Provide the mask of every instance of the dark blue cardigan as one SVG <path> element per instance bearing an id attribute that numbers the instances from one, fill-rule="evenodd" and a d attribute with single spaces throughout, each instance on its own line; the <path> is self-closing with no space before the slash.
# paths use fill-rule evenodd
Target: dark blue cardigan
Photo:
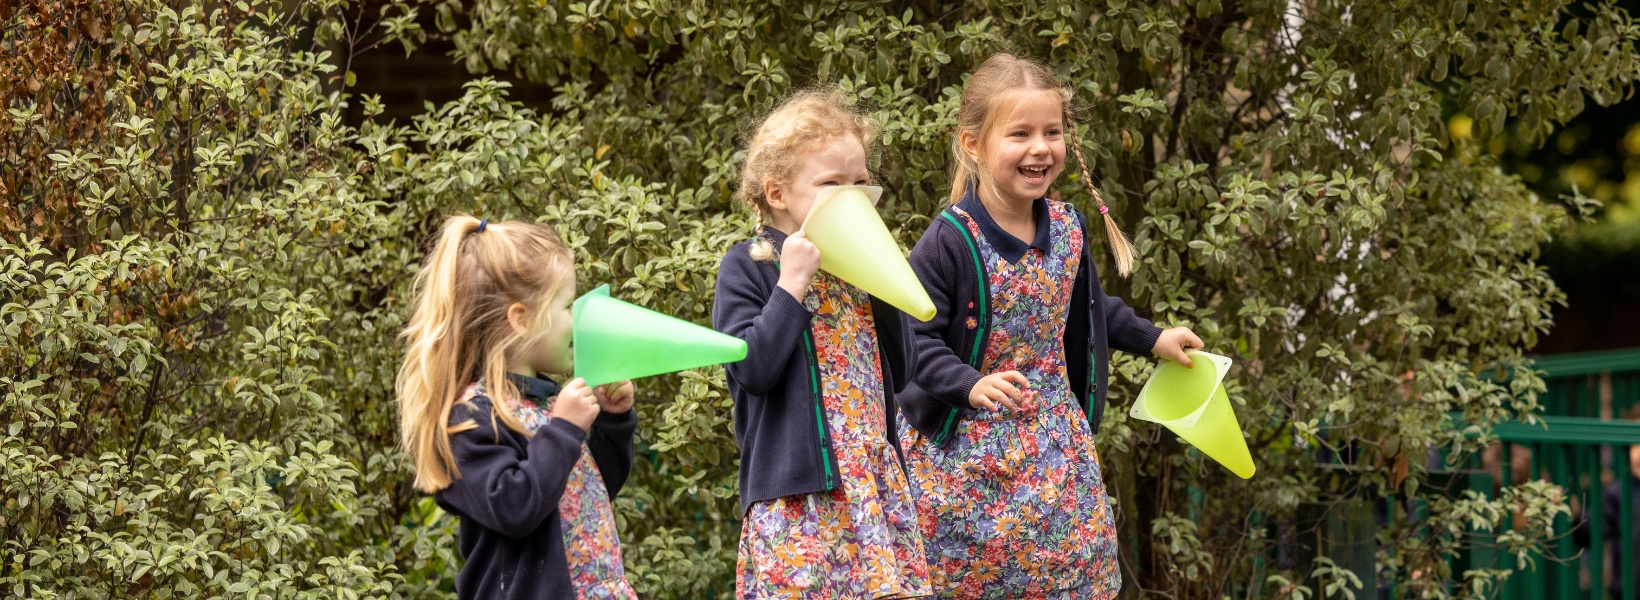
<path id="1" fill-rule="evenodd" d="M 456 579 L 457 596 L 464 599 L 554 599 L 575 597 L 566 561 L 558 507 L 571 472 L 581 455 L 581 444 L 585 440 L 612 499 L 623 486 L 632 465 L 636 419 L 635 410 L 620 414 L 600 413 L 589 434 L 567 420 L 553 419 L 529 437 L 498 424 L 490 397 L 477 395 L 472 401 L 454 406 L 449 422 L 453 426 L 471 419 L 478 428 L 449 436 L 453 455 L 461 476 L 434 495 L 438 505 L 460 518 L 459 543 L 465 562 Z M 560 387 L 553 382 L 515 375 L 512 380 L 525 397 L 542 402 L 558 393 Z"/>
<path id="2" fill-rule="evenodd" d="M 937 216 L 913 249 L 909 261 L 936 306 L 936 316 L 928 322 L 915 323 L 918 368 L 911 383 L 896 399 L 911 425 L 937 444 L 945 444 L 959 419 L 972 413 L 967 394 L 984 374 L 978 370 L 987 351 L 977 343 L 988 338 L 991 300 L 986 267 L 981 261 L 978 247 L 960 218 L 948 209 Z M 1096 432 L 1102 419 L 1108 377 L 1110 348 L 1141 354 L 1150 353 L 1162 330 L 1136 314 L 1119 299 L 1105 295 L 1091 260 L 1092 237 L 1087 235 L 1086 221 L 1079 212 L 1075 214 L 1085 233 L 1083 257 L 1075 279 L 1063 339 L 1070 386 Z M 1030 245 L 1001 229 L 971 191 L 957 206 L 973 216 L 986 240 L 1009 261 L 1016 261 L 1031 247 L 1050 249 L 1050 223 L 1045 199 L 1035 200 L 1036 237 Z M 978 326 L 969 329 L 968 319 L 973 318 Z"/>
<path id="3" fill-rule="evenodd" d="M 728 388 L 734 401 L 735 432 L 740 451 L 739 487 L 743 512 L 756 502 L 792 495 L 832 490 L 839 484 L 838 469 L 820 395 L 818 365 L 810 325 L 812 314 L 792 295 L 777 287 L 779 268 L 774 261 L 756 261 L 749 255 L 752 240 L 735 245 L 723 259 L 718 272 L 713 312 L 713 328 L 748 342 L 747 359 L 726 365 Z M 915 362 L 909 317 L 905 313 L 873 297 L 871 302 L 883 371 L 888 442 L 898 451 L 894 395 L 906 386 Z M 777 230 L 765 228 L 761 231 L 778 249 L 788 236 Z"/>

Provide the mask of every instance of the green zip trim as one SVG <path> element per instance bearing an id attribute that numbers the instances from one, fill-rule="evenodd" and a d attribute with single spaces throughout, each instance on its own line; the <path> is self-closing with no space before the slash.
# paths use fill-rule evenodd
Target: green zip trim
<path id="1" fill-rule="evenodd" d="M 978 324 L 975 341 L 967 362 L 969 366 L 978 369 L 985 338 L 988 334 L 989 324 L 988 294 L 986 277 L 980 255 L 974 240 L 964 225 L 947 209 L 939 215 L 949 221 L 958 231 L 967 245 L 975 268 L 978 275 Z M 940 432 L 934 440 L 936 445 L 943 445 L 952 432 L 959 412 L 953 408 Z"/>
<path id="2" fill-rule="evenodd" d="M 1089 310 L 1088 319 L 1088 342 L 1090 346 L 1088 364 L 1089 380 L 1083 390 L 1085 400 L 1084 415 L 1091 427 L 1093 424 L 1095 395 L 1097 390 L 1098 354 L 1093 348 L 1097 335 L 1097 301 L 1094 297 L 1092 284 L 1094 269 L 1091 256 L 1090 234 L 1085 216 L 1081 222 L 1083 236 L 1082 260 L 1090 274 L 1087 293 Z"/>
<path id="3" fill-rule="evenodd" d="M 815 403 L 815 411 L 817 419 L 817 429 L 820 435 L 822 459 L 825 472 L 825 485 L 828 490 L 834 487 L 832 470 L 830 466 L 829 439 L 823 407 L 823 400 L 819 386 L 815 354 L 811 338 L 812 332 L 805 330 L 803 338 L 808 357 L 812 393 Z"/>
<path id="4" fill-rule="evenodd" d="M 819 384 L 819 377 L 817 371 L 817 359 L 812 340 L 812 330 L 805 329 L 803 336 L 809 367 L 811 386 L 811 392 L 815 402 L 815 411 L 817 419 L 817 428 L 821 442 L 822 461 L 825 473 L 825 485 L 828 490 L 834 487 L 829 450 L 830 440 L 823 408 L 823 400 Z M 778 257 L 774 262 L 776 270 L 780 268 Z"/>
<path id="5" fill-rule="evenodd" d="M 1098 354 L 1092 347 L 1096 338 L 1096 325 L 1093 317 L 1094 305 L 1092 298 L 1091 283 L 1089 289 L 1089 303 L 1090 309 L 1088 338 L 1090 347 L 1088 368 L 1089 380 L 1084 390 L 1085 405 L 1084 414 L 1089 421 L 1091 426 L 1094 415 L 1094 405 L 1097 388 Z"/>
<path id="6" fill-rule="evenodd" d="M 940 214 L 953 224 L 957 229 L 970 250 L 970 254 L 977 271 L 980 275 L 978 285 L 979 313 L 979 320 L 982 326 L 977 330 L 981 333 L 988 331 L 988 322 L 989 318 L 987 289 L 980 254 L 974 241 L 964 225 L 959 222 L 956 217 L 948 211 Z M 979 368 L 980 352 L 983 346 L 982 340 L 977 338 L 967 362 L 971 367 Z"/>

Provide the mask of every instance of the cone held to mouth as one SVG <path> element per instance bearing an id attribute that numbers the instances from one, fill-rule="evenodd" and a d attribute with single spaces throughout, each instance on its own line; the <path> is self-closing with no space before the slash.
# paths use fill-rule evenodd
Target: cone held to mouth
<path id="1" fill-rule="evenodd" d="M 922 321 L 931 320 L 936 310 L 930 298 L 906 260 L 904 252 L 891 235 L 875 209 L 875 203 L 883 189 L 875 186 L 830 186 L 818 193 L 801 229 L 821 253 L 821 269 L 828 272 Z"/>

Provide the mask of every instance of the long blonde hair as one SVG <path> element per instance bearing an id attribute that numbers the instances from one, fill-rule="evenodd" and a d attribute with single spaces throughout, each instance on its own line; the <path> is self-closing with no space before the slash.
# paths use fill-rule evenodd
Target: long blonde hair
<path id="1" fill-rule="evenodd" d="M 573 284 L 572 254 L 549 225 L 519 222 L 487 223 L 467 215 L 448 218 L 416 279 L 416 309 L 402 335 L 408 348 L 395 383 L 400 412 L 401 447 L 412 459 L 416 468 L 415 487 L 429 493 L 443 489 L 461 475 L 451 453 L 449 436 L 478 427 L 471 419 L 451 427 L 449 417 L 464 388 L 482 378 L 495 408 L 491 417 L 511 429 L 529 435 L 511 409 L 518 392 L 507 375 L 510 355 L 531 343 L 548 328 L 552 312 L 544 307 L 563 285 Z M 507 310 L 515 303 L 523 303 L 536 321 L 528 331 L 516 332 L 507 320 Z"/>
<path id="2" fill-rule="evenodd" d="M 868 153 L 877 133 L 876 125 L 871 119 L 850 105 L 842 92 L 831 85 L 801 90 L 791 96 L 756 125 L 746 147 L 737 196 L 753 210 L 759 227 L 770 217 L 765 185 L 769 180 L 788 181 L 794 176 L 803 157 L 820 146 L 846 136 L 854 136 Z M 766 239 L 759 239 L 752 249 L 753 259 L 768 260 L 773 258 L 772 244 Z"/>
<path id="3" fill-rule="evenodd" d="M 990 57 L 971 75 L 962 92 L 957 119 L 958 128 L 952 139 L 953 166 L 950 201 L 953 205 L 961 200 L 975 181 L 994 197 L 995 185 L 986 170 L 980 168 L 977 159 L 969 155 L 962 146 L 962 134 L 966 132 L 981 141 L 982 151 L 989 134 L 998 122 L 1008 111 L 1003 101 L 1018 91 L 1041 91 L 1054 94 L 1062 105 L 1062 119 L 1068 132 L 1068 144 L 1075 154 L 1081 171 L 1104 222 L 1105 233 L 1120 275 L 1125 277 L 1131 274 L 1134 250 L 1131 244 L 1110 215 L 1105 199 L 1094 184 L 1079 144 L 1074 124 L 1075 108 L 1070 88 L 1062 84 L 1047 67 L 1037 62 L 1003 53 Z"/>

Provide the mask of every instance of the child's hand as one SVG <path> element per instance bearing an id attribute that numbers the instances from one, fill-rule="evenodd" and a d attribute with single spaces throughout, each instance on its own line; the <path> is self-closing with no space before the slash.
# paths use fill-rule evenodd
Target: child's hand
<path id="1" fill-rule="evenodd" d="M 634 402 L 634 385 L 630 379 L 616 384 L 607 384 L 596 387 L 593 391 L 598 401 L 599 406 L 602 412 L 617 414 L 628 412 L 632 409 Z"/>
<path id="2" fill-rule="evenodd" d="M 1164 330 L 1158 338 L 1152 350 L 1156 356 L 1174 361 L 1188 368 L 1193 367 L 1193 363 L 1185 351 L 1203 348 L 1205 344 L 1191 330 L 1185 327 L 1175 327 Z"/>
<path id="3" fill-rule="evenodd" d="M 999 410 L 999 404 L 1013 411 L 1019 411 L 1024 401 L 1021 389 L 1028 386 L 1028 381 L 1019 371 L 1012 370 L 983 376 L 969 392 L 969 403 L 975 409 L 981 409 L 995 412 Z"/>
<path id="4" fill-rule="evenodd" d="M 590 431 L 590 427 L 600 411 L 600 402 L 592 390 L 586 386 L 584 378 L 575 378 L 559 392 L 555 400 L 550 416 L 573 423 L 585 431 Z"/>
<path id="5" fill-rule="evenodd" d="M 808 240 L 804 232 L 799 231 L 790 235 L 782 245 L 780 257 L 780 274 L 777 285 L 790 293 L 801 302 L 807 293 L 809 286 L 821 263 L 821 257 L 818 248 Z"/>

